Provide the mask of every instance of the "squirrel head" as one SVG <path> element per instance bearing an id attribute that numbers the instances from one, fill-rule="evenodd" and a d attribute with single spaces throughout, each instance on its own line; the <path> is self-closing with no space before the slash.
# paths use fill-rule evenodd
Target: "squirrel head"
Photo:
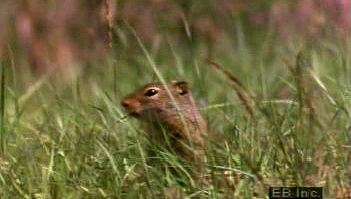
<path id="1" fill-rule="evenodd" d="M 187 108 L 191 108 L 190 106 L 193 102 L 189 86 L 186 81 L 171 81 L 165 85 L 159 83 L 150 83 L 138 89 L 134 92 L 128 95 L 121 100 L 121 105 L 123 106 L 130 116 L 132 116 L 142 120 L 151 121 L 158 119 L 163 119 L 159 117 L 167 117 L 176 114 L 176 109 L 175 102 L 180 109 Z M 166 90 L 165 86 L 168 88 Z"/>

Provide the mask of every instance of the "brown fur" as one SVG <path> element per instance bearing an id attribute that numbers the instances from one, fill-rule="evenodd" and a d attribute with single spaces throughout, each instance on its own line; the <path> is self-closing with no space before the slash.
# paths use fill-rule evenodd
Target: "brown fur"
<path id="1" fill-rule="evenodd" d="M 147 84 L 127 96 L 121 100 L 121 104 L 130 115 L 144 122 L 147 127 L 147 131 L 150 135 L 151 141 L 168 147 L 179 155 L 185 161 L 192 164 L 198 168 L 202 167 L 205 146 L 202 134 L 207 132 L 207 124 L 201 115 L 195 103 L 190 89 L 187 82 L 181 81 L 172 81 L 167 83 L 167 87 L 173 98 L 168 93 L 164 86 L 159 83 L 153 83 Z M 154 92 L 158 92 L 157 93 L 153 95 Z"/>

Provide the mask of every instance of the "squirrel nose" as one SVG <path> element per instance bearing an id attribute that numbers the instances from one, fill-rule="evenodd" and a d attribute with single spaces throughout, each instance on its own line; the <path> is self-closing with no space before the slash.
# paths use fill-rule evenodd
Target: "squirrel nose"
<path id="1" fill-rule="evenodd" d="M 132 102 L 129 100 L 125 99 L 121 101 L 121 105 L 125 108 L 127 109 L 130 108 Z"/>

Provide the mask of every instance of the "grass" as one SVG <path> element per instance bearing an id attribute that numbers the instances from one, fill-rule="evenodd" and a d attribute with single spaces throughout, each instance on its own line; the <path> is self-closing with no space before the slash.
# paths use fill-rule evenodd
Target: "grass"
<path id="1" fill-rule="evenodd" d="M 62 76 L 55 73 L 38 79 L 28 75 L 22 79 L 15 61 L 2 60 L 1 65 L 0 106 L 1 142 L 0 165 L 0 198 L 157 198 L 164 194 L 166 188 L 175 185 L 181 187 L 188 198 L 254 198 L 267 198 L 268 186 L 320 186 L 324 188 L 324 194 L 331 198 L 344 195 L 343 190 L 350 187 L 349 171 L 350 125 L 351 68 L 349 41 L 330 42 L 326 40 L 308 45 L 301 41 L 282 44 L 272 35 L 261 36 L 262 43 L 254 45 L 249 44 L 245 34 L 239 30 L 229 41 L 216 47 L 210 60 L 226 70 L 227 74 L 207 62 L 203 53 L 206 49 L 200 42 L 190 55 L 181 45 L 165 39 L 160 46 L 154 45 L 146 46 L 140 41 L 141 47 L 131 39 L 117 44 L 107 57 L 89 65 L 80 76 L 62 80 Z M 137 121 L 125 117 L 118 101 L 139 85 L 152 81 L 164 80 L 176 79 L 190 81 L 196 99 L 208 104 L 201 108 L 211 128 L 223 135 L 224 140 L 208 140 L 206 168 L 212 179 L 211 185 L 203 187 L 194 186 L 184 165 L 171 153 L 157 146 L 151 146 L 145 138 L 146 134 Z M 161 172 L 160 168 L 148 165 L 145 151 L 151 147 L 155 148 L 162 163 L 174 166 L 176 173 Z M 221 185 L 223 171 L 235 172 L 234 188 Z M 253 95 L 248 100 L 249 92 Z M 233 77 L 241 83 L 233 81 Z"/>

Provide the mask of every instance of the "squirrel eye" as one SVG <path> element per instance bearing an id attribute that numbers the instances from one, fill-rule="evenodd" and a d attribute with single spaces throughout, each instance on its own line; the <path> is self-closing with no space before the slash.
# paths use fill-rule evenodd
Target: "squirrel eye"
<path id="1" fill-rule="evenodd" d="M 156 95 L 158 92 L 158 90 L 154 89 L 148 89 L 145 93 L 144 95 L 150 97 Z"/>

